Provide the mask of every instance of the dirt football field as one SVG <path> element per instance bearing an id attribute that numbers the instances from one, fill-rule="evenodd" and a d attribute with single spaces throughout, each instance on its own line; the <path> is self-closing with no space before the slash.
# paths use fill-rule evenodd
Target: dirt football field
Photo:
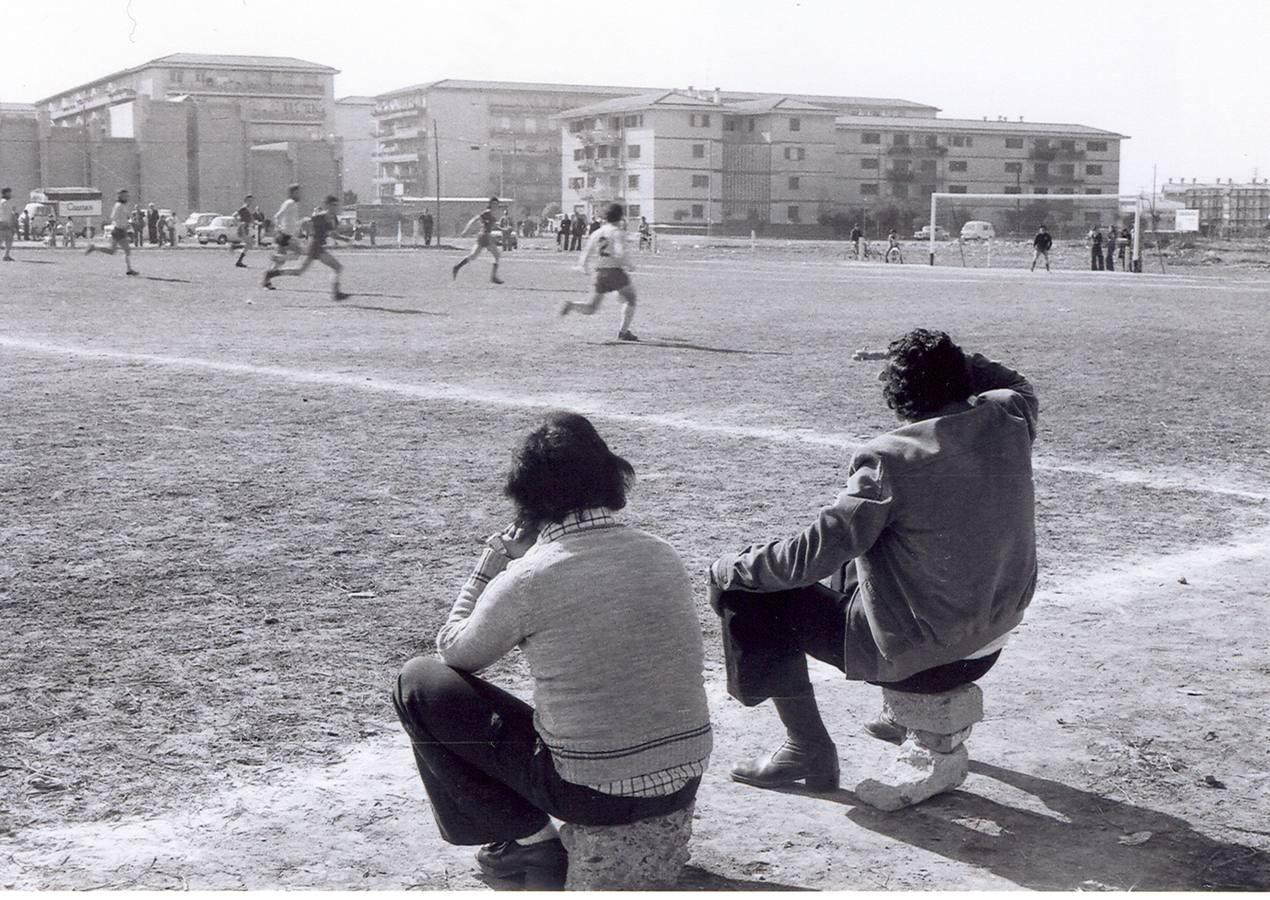
<path id="1" fill-rule="evenodd" d="M 262 290 L 263 251 L 238 270 L 229 250 L 140 250 L 130 279 L 121 259 L 23 248 L 0 272 L 0 888 L 484 889 L 468 849 L 441 842 L 388 696 L 399 667 L 431 644 L 486 535 L 510 518 L 500 487 L 513 449 L 549 408 L 583 411 L 638 474 L 624 519 L 669 539 L 696 574 L 721 552 L 795 533 L 844 485 L 852 447 L 895 424 L 876 383 L 879 364 L 850 359 L 916 326 L 930 326 L 1025 373 L 1038 391 L 1043 417 L 1034 455 L 1041 584 L 1026 619 L 982 684 L 987 716 L 970 737 L 971 774 L 960 789 L 897 814 L 860 805 L 850 789 L 895 752 L 860 731 L 880 706 L 880 691 L 817 666 L 818 694 L 843 764 L 843 789 L 832 795 L 758 790 L 729 781 L 730 766 L 777 743 L 782 732 L 771 708 L 744 709 L 725 694 L 718 623 L 697 586 L 716 748 L 698 800 L 686 889 L 1052 890 L 1270 889 L 1270 272 L 1131 274 L 854 263 L 835 250 L 692 246 L 637 257 L 638 344 L 617 343 L 618 303 L 608 299 L 595 317 L 557 315 L 562 300 L 586 297 L 588 280 L 543 242 L 506 256 L 497 287 L 483 258 L 450 279 L 461 250 L 342 250 L 349 301 L 332 303 L 324 268 Z M 498 682 L 524 695 L 528 673 L 515 653 L 492 672 Z"/>

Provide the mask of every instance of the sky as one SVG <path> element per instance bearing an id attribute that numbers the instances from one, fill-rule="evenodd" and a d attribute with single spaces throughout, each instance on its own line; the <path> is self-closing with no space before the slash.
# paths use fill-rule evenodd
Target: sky
<path id="1" fill-rule="evenodd" d="M 335 96 L 376 93 L 440 78 L 702 88 L 900 98 L 937 106 L 941 117 L 990 118 L 1085 124 L 1131 136 L 1122 146 L 1121 191 L 1150 189 L 1153 178 L 1247 179 L 1270 177 L 1270 64 L 1270 3 L 1265 0 L 1155 0 L 1148 4 L 1079 0 L 897 0 L 623 0 L 582 4 L 549 0 L 482 0 L 478 3 L 384 0 L 365 2 L 226 0 L 199 4 L 183 0 L 53 0 L 6 5 L 2 23 L 6 78 L 0 82 L 0 102 L 29 102 L 174 51 L 294 56 L 336 67 Z"/>

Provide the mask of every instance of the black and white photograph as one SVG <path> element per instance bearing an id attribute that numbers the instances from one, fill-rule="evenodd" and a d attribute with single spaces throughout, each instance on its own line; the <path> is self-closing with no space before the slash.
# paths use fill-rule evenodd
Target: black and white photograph
<path id="1" fill-rule="evenodd" d="M 568 4 L 493 0 L 471 7 L 437 2 L 16 0 L 0 10 L 0 891 L 20 895 L 70 891 L 1105 892 L 1270 892 L 1270 22 L 1270 4 L 1248 0 L 1109 2 L 750 0 Z"/>

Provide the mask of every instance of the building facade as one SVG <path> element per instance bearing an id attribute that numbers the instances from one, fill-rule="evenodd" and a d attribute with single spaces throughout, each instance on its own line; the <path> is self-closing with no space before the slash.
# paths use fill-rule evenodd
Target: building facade
<path id="1" fill-rule="evenodd" d="M 335 131 L 340 147 L 340 182 L 346 198 L 350 192 L 362 203 L 373 201 L 377 195 L 374 181 L 375 173 L 375 154 L 377 143 L 375 128 L 374 110 L 377 104 L 375 98 L 364 96 L 349 96 L 335 100 Z"/>
<path id="2" fill-rule="evenodd" d="M 1193 179 L 1190 183 L 1171 180 L 1161 188 L 1164 198 L 1181 203 L 1185 208 L 1199 210 L 1199 231 L 1205 235 L 1226 237 L 1264 235 L 1270 226 L 1270 179 L 1237 184 L 1232 180 L 1201 183 Z"/>

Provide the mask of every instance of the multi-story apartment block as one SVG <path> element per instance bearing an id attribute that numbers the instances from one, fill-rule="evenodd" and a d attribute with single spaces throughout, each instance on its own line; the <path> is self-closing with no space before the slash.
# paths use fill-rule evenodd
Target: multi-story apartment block
<path id="1" fill-rule="evenodd" d="M 1161 192 L 1166 199 L 1182 203 L 1185 208 L 1198 210 L 1200 233 L 1217 236 L 1242 236 L 1263 234 L 1270 225 L 1270 180 L 1253 181 L 1249 183 L 1235 183 L 1232 178 L 1225 182 L 1198 183 L 1194 179 L 1189 183 L 1182 181 L 1175 183 L 1171 179 L 1162 188 Z"/>
<path id="2" fill-rule="evenodd" d="M 725 101 L 720 93 L 708 96 L 678 91 L 666 91 L 628 97 L 569 110 L 561 115 L 564 164 L 561 187 L 566 209 L 582 208 L 596 214 L 607 202 L 618 201 L 628 206 L 628 218 L 700 226 L 729 223 L 751 227 L 814 224 L 831 209 L 835 150 L 834 111 L 797 99 L 779 96 Z"/>
<path id="3" fill-rule="evenodd" d="M 560 135 L 554 117 L 563 110 L 603 98 L 629 95 L 645 88 L 475 81 L 447 79 L 408 87 L 377 96 L 374 114 L 377 132 L 375 185 L 380 202 L 438 196 L 453 198 L 495 195 L 512 199 L 516 217 L 539 215 L 546 206 L 560 203 Z"/>
<path id="4" fill-rule="evenodd" d="M 345 194 L 351 193 L 356 196 L 358 202 L 369 202 L 375 200 L 376 194 L 374 182 L 376 139 L 374 113 L 377 103 L 374 97 L 360 96 L 347 96 L 335 101 L 335 132 L 341 146 L 341 186 Z"/>
<path id="5" fill-rule="evenodd" d="M 126 69 L 39 100 L 36 104 L 55 126 L 67 125 L 82 126 L 101 121 L 111 137 L 134 138 L 133 103 L 139 95 L 155 101 L 189 98 L 212 101 L 236 100 L 245 111 L 246 137 L 252 143 L 329 140 L 334 133 L 334 68 L 293 58 L 176 53 Z"/>
<path id="6" fill-rule="evenodd" d="M 834 194 L 840 206 L 854 211 L 896 207 L 909 212 L 926 210 L 932 192 L 1028 194 L 1118 194 L 1121 134 L 1080 125 L 997 120 L 929 119 L 910 118 L 885 121 L 853 115 L 837 118 L 838 152 Z M 1098 214 L 1073 202 L 1054 206 L 1057 216 L 1082 228 L 1086 215 Z M 999 230 L 1017 230 L 1018 224 L 1005 221 L 1005 206 L 997 214 L 986 208 L 983 217 L 993 219 Z"/>

